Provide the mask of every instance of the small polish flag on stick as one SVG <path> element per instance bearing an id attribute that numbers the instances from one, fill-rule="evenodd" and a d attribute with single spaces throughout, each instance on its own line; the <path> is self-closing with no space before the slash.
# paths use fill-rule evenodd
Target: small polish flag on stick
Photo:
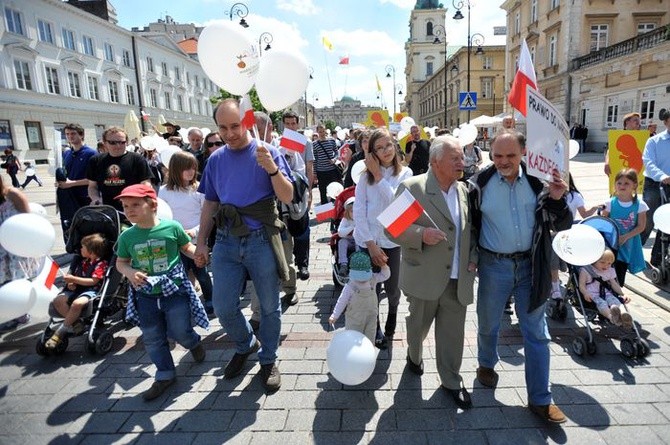
<path id="1" fill-rule="evenodd" d="M 55 280 L 59 272 L 59 265 L 49 256 L 44 257 L 44 262 L 41 269 L 33 281 L 33 282 L 41 284 L 43 283 L 47 289 L 51 289 L 54 285 Z"/>
<path id="2" fill-rule="evenodd" d="M 336 217 L 335 207 L 333 203 L 327 203 L 315 207 L 314 209 L 316 216 L 318 222 L 323 222 Z"/>
<path id="3" fill-rule="evenodd" d="M 150 120 L 150 115 L 147 113 L 143 111 L 141 111 L 141 116 L 142 118 L 145 122 Z"/>
<path id="4" fill-rule="evenodd" d="M 285 128 L 283 132 L 282 136 L 280 140 L 280 146 L 285 148 L 299 153 L 303 153 L 307 142 L 307 138 L 302 134 L 296 131 Z"/>
<path id="5" fill-rule="evenodd" d="M 252 103 L 248 95 L 244 95 L 240 102 L 239 106 L 240 112 L 240 119 L 242 124 L 248 129 L 252 129 L 255 124 L 254 112 Z"/>
<path id="6" fill-rule="evenodd" d="M 424 213 L 424 209 L 420 204 L 406 188 L 377 218 L 377 219 L 393 237 L 397 237 L 401 234 Z"/>

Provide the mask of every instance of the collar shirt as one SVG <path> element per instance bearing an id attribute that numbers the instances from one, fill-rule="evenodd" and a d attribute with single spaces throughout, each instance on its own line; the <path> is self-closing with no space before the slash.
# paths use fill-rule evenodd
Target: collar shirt
<path id="1" fill-rule="evenodd" d="M 458 193 L 457 182 L 455 181 L 449 188 L 447 192 L 442 191 L 442 194 L 448 207 L 452 220 L 455 226 L 455 231 L 453 232 L 455 236 L 454 253 L 452 261 L 451 274 L 450 279 L 458 279 L 460 255 L 460 233 L 461 229 L 459 196 Z"/>
<path id="2" fill-rule="evenodd" d="M 644 176 L 659 182 L 670 176 L 670 133 L 666 130 L 648 139 L 643 152 L 643 160 L 645 168 Z"/>

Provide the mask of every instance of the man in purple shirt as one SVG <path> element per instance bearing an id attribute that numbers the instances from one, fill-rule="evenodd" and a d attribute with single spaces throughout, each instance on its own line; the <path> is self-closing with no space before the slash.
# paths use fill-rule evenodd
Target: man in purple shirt
<path id="1" fill-rule="evenodd" d="M 228 335 L 235 342 L 236 352 L 224 370 L 224 378 L 232 378 L 240 374 L 249 355 L 258 350 L 262 382 L 268 391 L 276 391 L 282 383 L 276 363 L 281 323 L 281 306 L 279 296 L 280 275 L 287 272 L 279 231 L 284 226 L 278 218 L 275 197 L 287 204 L 293 199 L 293 178 L 285 159 L 276 148 L 252 138 L 240 118 L 239 103 L 233 99 L 226 99 L 215 108 L 214 116 L 221 138 L 228 143 L 210 156 L 202 176 L 199 191 L 205 194 L 196 251 L 196 264 L 201 267 L 207 262 L 208 254 L 206 240 L 216 217 L 217 234 L 212 253 L 212 266 L 214 281 L 213 304 L 215 312 Z M 240 297 L 247 274 L 251 277 L 261 306 L 260 328 L 257 339 L 240 309 Z"/>

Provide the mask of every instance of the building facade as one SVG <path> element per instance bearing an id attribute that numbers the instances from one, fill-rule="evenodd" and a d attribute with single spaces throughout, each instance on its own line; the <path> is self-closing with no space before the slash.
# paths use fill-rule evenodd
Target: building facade
<path id="1" fill-rule="evenodd" d="M 630 112 L 641 112 L 645 125 L 656 118 L 661 107 L 670 107 L 670 73 L 667 68 L 670 61 L 670 0 L 600 0 L 578 1 L 556 0 L 505 0 L 500 7 L 507 12 L 507 55 L 505 76 L 507 94 L 516 69 L 522 40 L 526 40 L 533 60 L 541 93 L 561 111 L 567 121 L 581 123 L 589 129 L 587 148 L 602 151 L 607 143 L 607 130 L 622 127 L 623 115 Z"/>
<path id="2" fill-rule="evenodd" d="M 323 123 L 328 120 L 332 120 L 339 126 L 343 128 L 352 128 L 352 123 L 363 123 L 367 121 L 369 111 L 378 111 L 380 108 L 372 106 L 363 106 L 360 100 L 353 99 L 349 96 L 343 96 L 342 99 L 334 101 L 334 105 L 316 109 L 316 123 Z"/>
<path id="3" fill-rule="evenodd" d="M 46 159 L 46 151 L 55 145 L 54 132 L 70 122 L 80 123 L 86 129 L 86 143 L 94 146 L 106 127 L 122 124 L 129 110 L 134 110 L 138 117 L 143 111 L 157 124 L 159 115 L 186 127 L 212 127 L 210 97 L 218 94 L 218 88 L 207 78 L 198 61 L 188 55 L 168 35 L 152 32 L 150 37 L 117 26 L 114 10 L 107 21 L 69 3 L 56 0 L 0 0 L 3 17 L 0 29 L 0 144 L 19 151 L 21 157 Z"/>

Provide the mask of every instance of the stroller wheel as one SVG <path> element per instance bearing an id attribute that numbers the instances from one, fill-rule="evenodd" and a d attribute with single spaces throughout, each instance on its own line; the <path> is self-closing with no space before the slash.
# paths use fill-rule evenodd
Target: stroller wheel
<path id="1" fill-rule="evenodd" d="M 587 341 L 586 345 L 587 347 L 587 351 L 589 355 L 595 355 L 597 352 L 597 346 L 595 340 L 589 340 L 591 341 Z"/>
<path id="2" fill-rule="evenodd" d="M 572 345 L 573 352 L 580 357 L 584 355 L 584 353 L 587 349 L 587 344 L 585 340 L 583 338 L 579 337 L 575 337 L 573 340 Z"/>
<path id="3" fill-rule="evenodd" d="M 665 277 L 662 271 L 656 267 L 652 266 L 650 270 L 650 278 L 653 283 L 658 285 L 659 284 L 663 284 L 665 280 Z"/>
<path id="4" fill-rule="evenodd" d="M 623 355 L 627 358 L 632 358 L 636 357 L 637 353 L 637 348 L 635 344 L 632 339 L 626 337 L 621 340 L 620 346 L 622 355 Z"/>
<path id="5" fill-rule="evenodd" d="M 641 357 L 645 357 L 649 355 L 650 353 L 650 348 L 648 343 L 645 338 L 640 338 L 636 340 L 638 351 L 638 356 Z"/>
<path id="6" fill-rule="evenodd" d="M 98 333 L 96 331 L 93 335 L 93 342 L 90 342 L 87 338 L 87 347 L 88 351 L 92 354 L 104 355 L 108 353 L 111 349 L 113 344 L 113 338 L 112 334 L 105 330 L 103 330 Z"/>
<path id="7" fill-rule="evenodd" d="M 69 343 L 69 339 L 68 336 L 64 336 L 61 340 L 56 346 L 53 350 L 54 355 L 62 355 L 67 349 Z"/>
<path id="8" fill-rule="evenodd" d="M 48 356 L 50 351 L 46 348 L 43 335 L 42 335 L 38 337 L 36 344 L 36 353 L 41 356 L 44 357 Z"/>

